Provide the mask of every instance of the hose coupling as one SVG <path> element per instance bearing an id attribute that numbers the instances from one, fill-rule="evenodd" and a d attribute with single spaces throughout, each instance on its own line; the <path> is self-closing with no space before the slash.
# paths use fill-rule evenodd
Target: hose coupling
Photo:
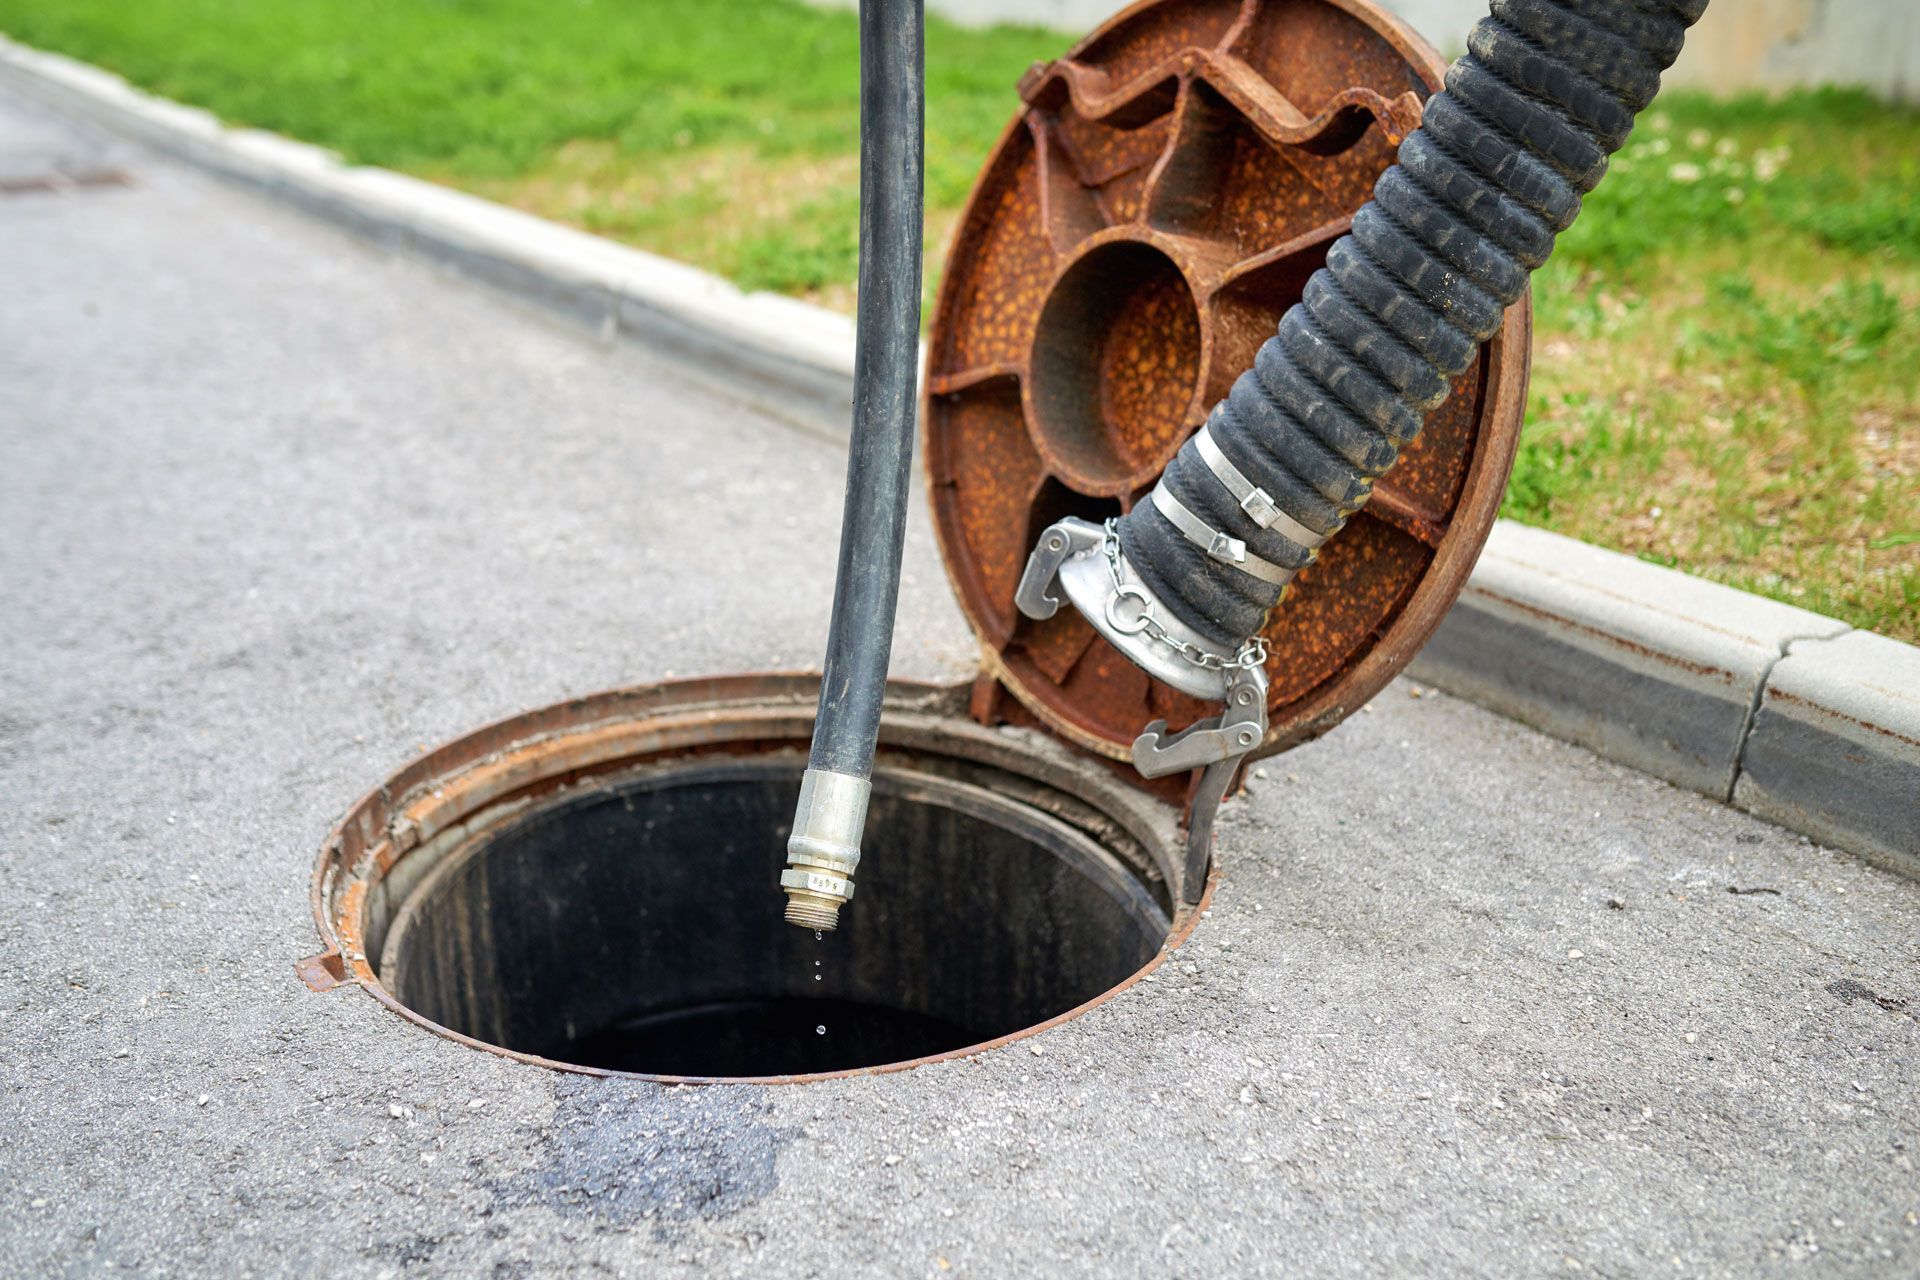
<path id="1" fill-rule="evenodd" d="M 1210 864 L 1213 819 L 1240 766 L 1251 752 L 1263 745 L 1268 729 L 1265 641 L 1255 636 L 1231 652 L 1193 631 L 1168 610 L 1129 564 L 1113 521 L 1103 526 L 1070 516 L 1046 528 L 1029 559 L 1016 593 L 1017 606 L 1029 617 L 1042 621 L 1055 615 L 1062 601 L 1052 593 L 1056 586 L 1097 631 L 1139 667 L 1173 687 L 1200 698 L 1225 704 L 1221 712 L 1173 734 L 1164 719 L 1149 724 L 1132 745 L 1133 764 L 1144 777 L 1155 778 L 1196 770 L 1201 774 L 1190 797 L 1186 858 L 1179 892 L 1189 906 L 1201 898 Z"/>
<path id="2" fill-rule="evenodd" d="M 855 888 L 852 879 L 859 860 L 871 789 L 870 780 L 829 770 L 809 768 L 804 773 L 788 850 L 787 867 L 779 881 L 789 898 L 784 917 L 790 923 L 823 931 L 835 930 L 840 906 L 851 899 Z"/>
<path id="3" fill-rule="evenodd" d="M 1062 601 L 1052 593 L 1056 586 L 1097 631 L 1132 662 L 1168 685 L 1203 700 L 1225 702 L 1239 671 L 1264 664 L 1268 652 L 1257 637 L 1236 651 L 1225 648 L 1188 627 L 1161 602 L 1128 561 L 1113 521 L 1103 526 L 1069 516 L 1046 528 L 1031 554 L 1016 592 L 1016 604 L 1026 616 L 1040 621 L 1054 616 Z"/>

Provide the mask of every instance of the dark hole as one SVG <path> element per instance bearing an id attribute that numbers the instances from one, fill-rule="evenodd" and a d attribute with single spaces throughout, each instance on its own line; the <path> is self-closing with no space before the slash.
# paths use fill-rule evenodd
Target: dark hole
<path id="1" fill-rule="evenodd" d="M 784 922 L 777 881 L 800 774 L 796 759 L 683 763 L 550 803 L 488 834 L 438 868 L 407 898 L 386 938 L 380 976 L 399 1000 L 433 1021 L 480 1040 L 570 1063 L 663 1075 L 768 1076 L 839 1070 L 942 1054 L 1035 1025 L 1094 998 L 1144 966 L 1158 951 L 1171 928 L 1166 912 L 1133 873 L 1081 830 L 978 784 L 886 767 L 877 774 L 857 892 L 836 929 L 820 938 Z"/>
<path id="2" fill-rule="evenodd" d="M 546 1056 L 618 1069 L 662 1074 L 740 1076 L 818 1072 L 924 1057 L 970 1043 L 980 1038 L 962 1026 L 918 1013 L 850 1000 L 792 997 L 742 999 L 668 1010 L 632 1019 L 585 1035 Z M 780 1059 L 776 1067 L 768 1067 L 770 1051 Z"/>

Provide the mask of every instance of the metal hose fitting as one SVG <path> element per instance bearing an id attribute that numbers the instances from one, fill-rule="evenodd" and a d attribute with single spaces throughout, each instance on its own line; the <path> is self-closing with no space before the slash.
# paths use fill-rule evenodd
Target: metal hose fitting
<path id="1" fill-rule="evenodd" d="M 803 776 L 793 829 L 788 842 L 787 868 L 779 880 L 788 897 L 785 920 L 793 924 L 828 932 L 836 928 L 840 906 L 851 899 L 855 888 L 851 880 L 859 861 L 871 787 L 868 779 L 810 767 Z"/>

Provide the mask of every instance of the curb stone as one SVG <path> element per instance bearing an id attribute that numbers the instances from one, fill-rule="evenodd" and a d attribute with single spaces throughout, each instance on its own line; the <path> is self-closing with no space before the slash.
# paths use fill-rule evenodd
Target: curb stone
<path id="1" fill-rule="evenodd" d="M 1733 798 L 1738 807 L 1920 879 L 1920 650 L 1873 633 L 1854 631 L 1826 642 L 1794 644 L 1773 670 L 1746 744 L 1743 765 Z"/>
<path id="2" fill-rule="evenodd" d="M 1502 521 L 1497 524 L 1465 590 L 1440 629 L 1409 667 L 1413 676 L 1648 773 L 1725 803 L 1733 793 L 1743 745 L 1767 676 L 1792 641 L 1831 638 L 1848 630 L 1841 622 L 1537 529 Z"/>
<path id="3" fill-rule="evenodd" d="M 1606 757 L 1920 878 L 1920 649 L 1814 614 L 1546 532 L 1500 520 L 1456 606 L 1408 671 L 1410 675 Z M 614 338 L 628 338 L 737 400 L 809 430 L 845 439 L 852 397 L 853 325 L 848 318 L 792 299 L 742 290 L 708 273 L 437 185 L 381 169 L 345 165 L 334 153 L 257 130 L 228 128 L 210 114 L 145 94 L 109 72 L 0 37 L 0 86 L 301 208 L 383 246 L 437 263 Z"/>

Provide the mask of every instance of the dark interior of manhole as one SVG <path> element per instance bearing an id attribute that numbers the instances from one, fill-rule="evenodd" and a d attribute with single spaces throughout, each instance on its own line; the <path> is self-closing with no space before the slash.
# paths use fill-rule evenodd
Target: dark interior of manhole
<path id="1" fill-rule="evenodd" d="M 876 773 L 858 894 L 826 936 L 784 923 L 777 881 L 799 783 L 800 761 L 744 758 L 656 769 L 539 806 L 454 853 L 413 892 L 396 915 L 381 957 L 381 980 L 405 1006 L 453 1031 L 512 1050 L 579 1065 L 662 1075 L 738 1078 L 828 1072 L 945 1054 L 1030 1027 L 1094 999 L 1146 965 L 1172 929 L 1166 905 L 1139 874 L 1083 830 L 989 786 L 889 767 Z"/>

